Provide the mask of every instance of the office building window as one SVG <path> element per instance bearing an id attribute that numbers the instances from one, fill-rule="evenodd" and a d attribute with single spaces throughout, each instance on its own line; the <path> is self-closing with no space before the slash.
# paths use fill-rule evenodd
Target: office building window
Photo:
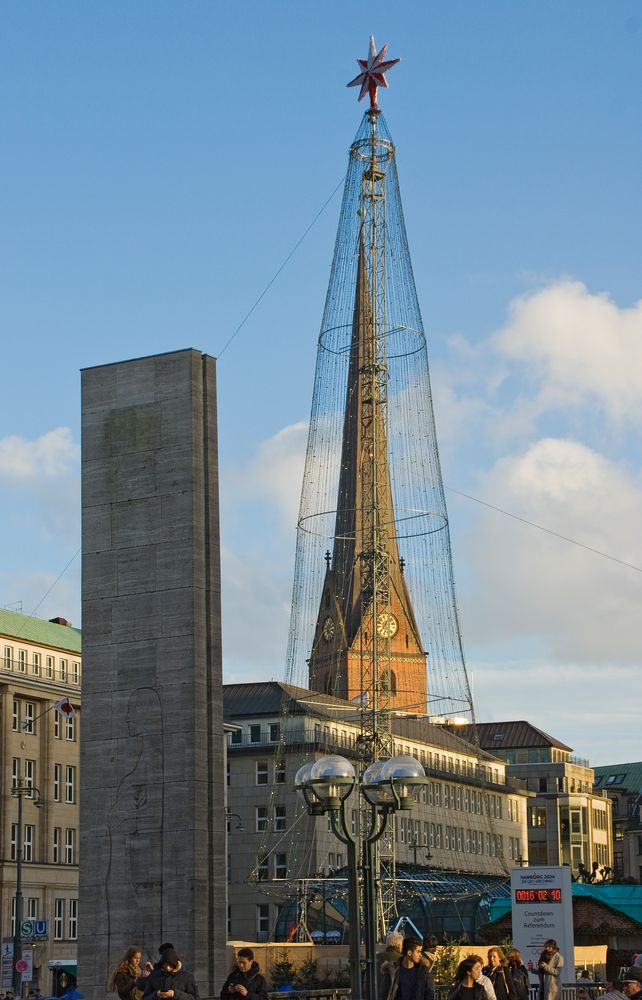
<path id="1" fill-rule="evenodd" d="M 275 853 L 275 879 L 285 879 L 287 876 L 287 853 Z"/>
<path id="2" fill-rule="evenodd" d="M 280 723 L 270 723 L 269 729 L 270 735 L 270 742 L 275 743 L 279 741 L 280 735 Z"/>
<path id="3" fill-rule="evenodd" d="M 267 858 L 259 858 L 257 864 L 257 881 L 268 881 L 269 877 L 269 863 Z"/>
<path id="4" fill-rule="evenodd" d="M 27 900 L 27 907 L 26 911 L 27 915 L 27 919 L 34 920 L 38 919 L 39 907 L 39 899 L 36 897 L 29 897 Z"/>
<path id="5" fill-rule="evenodd" d="M 24 784 L 26 788 L 33 789 L 35 786 L 35 760 L 25 759 L 24 764 Z M 33 798 L 33 790 L 27 793 L 26 797 Z"/>
<path id="6" fill-rule="evenodd" d="M 62 717 L 60 713 L 56 710 L 54 710 L 54 736 L 57 740 L 62 738 Z"/>
<path id="7" fill-rule="evenodd" d="M 256 819 L 255 826 L 256 832 L 264 832 L 267 827 L 267 807 L 263 806 L 258 806 L 256 809 Z"/>
<path id="8" fill-rule="evenodd" d="M 53 839 L 52 862 L 58 865 L 61 861 L 61 828 L 57 827 L 53 827 Z"/>
<path id="9" fill-rule="evenodd" d="M 23 729 L 26 734 L 35 734 L 35 703 L 31 702 L 24 702 L 24 710 Z"/>
<path id="10" fill-rule="evenodd" d="M 55 659 L 52 655 L 47 655 L 45 663 L 45 674 L 48 679 L 53 679 L 54 675 L 55 667 Z"/>
<path id="11" fill-rule="evenodd" d="M 62 765 L 54 762 L 53 769 L 53 799 L 57 802 L 61 801 L 61 781 Z"/>
<path id="12" fill-rule="evenodd" d="M 20 777 L 20 762 L 19 758 L 12 758 L 12 786 L 14 787 L 18 785 Z"/>
<path id="13" fill-rule="evenodd" d="M 72 661 L 71 666 L 71 682 L 75 684 L 79 684 L 80 668 L 80 664 L 76 661 Z"/>
<path id="14" fill-rule="evenodd" d="M 23 862 L 33 862 L 34 858 L 35 826 L 29 824 L 25 824 L 23 830 Z"/>
<path id="15" fill-rule="evenodd" d="M 65 801 L 68 803 L 75 803 L 75 766 L 66 766 L 65 773 Z"/>
<path id="16" fill-rule="evenodd" d="M 33 651 L 32 658 L 32 672 L 34 675 L 39 676 L 41 671 L 41 654 Z"/>
<path id="17" fill-rule="evenodd" d="M 13 699 L 12 704 L 12 731 L 19 731 L 20 726 L 20 722 L 19 703 L 17 699 Z"/>
<path id="18" fill-rule="evenodd" d="M 281 760 L 274 763 L 274 777 L 275 783 L 280 784 L 284 784 L 286 780 L 286 773 L 285 762 Z"/>
<path id="19" fill-rule="evenodd" d="M 274 811 L 274 830 L 277 832 L 285 832 L 286 828 L 286 807 L 283 805 L 276 805 Z"/>
<path id="20" fill-rule="evenodd" d="M 65 900 L 61 898 L 56 898 L 54 901 L 54 907 L 53 936 L 55 941 L 63 940 Z"/>
<path id="21" fill-rule="evenodd" d="M 75 829 L 67 828 L 65 834 L 65 864 L 73 865 L 75 861 Z"/>
<path id="22" fill-rule="evenodd" d="M 26 672 L 27 662 L 27 655 L 26 650 L 18 649 L 18 670 L 24 673 Z"/>
<path id="23" fill-rule="evenodd" d="M 10 861 L 16 861 L 17 859 L 18 829 L 18 824 L 11 824 L 10 856 Z"/>
<path id="24" fill-rule="evenodd" d="M 59 663 L 59 678 L 61 682 L 66 682 L 67 678 L 67 666 L 68 660 L 60 658 Z"/>
<path id="25" fill-rule="evenodd" d="M 269 904 L 264 903 L 256 905 L 256 918 L 257 942 L 263 942 L 267 941 L 269 933 Z"/>
<path id="26" fill-rule="evenodd" d="M 253 745 L 261 742 L 261 729 L 260 725 L 250 725 L 250 741 Z"/>
<path id="27" fill-rule="evenodd" d="M 263 760 L 256 762 L 256 785 L 268 785 L 268 762 Z"/>
<path id="28" fill-rule="evenodd" d="M 67 741 L 75 741 L 76 737 L 75 716 L 67 716 L 65 719 L 65 737 Z"/>
<path id="29" fill-rule="evenodd" d="M 13 666 L 13 651 L 12 647 L 4 646 L 3 657 L 3 664 L 5 669 L 11 670 Z"/>
<path id="30" fill-rule="evenodd" d="M 78 911 L 78 899 L 69 899 L 68 926 L 68 936 L 69 940 L 77 940 Z"/>
<path id="31" fill-rule="evenodd" d="M 240 729 L 232 732 L 230 741 L 231 745 L 241 745 L 242 741 L 242 732 Z"/>

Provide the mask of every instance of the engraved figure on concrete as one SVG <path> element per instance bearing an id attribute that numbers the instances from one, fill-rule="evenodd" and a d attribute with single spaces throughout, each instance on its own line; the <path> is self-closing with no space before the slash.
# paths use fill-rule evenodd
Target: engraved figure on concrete
<path id="1" fill-rule="evenodd" d="M 153 954 L 158 940 L 162 939 L 162 895 L 164 802 L 163 785 L 163 734 L 162 707 L 158 693 L 151 687 L 142 687 L 135 690 L 129 698 L 126 721 L 128 732 L 127 743 L 137 740 L 139 747 L 134 766 L 120 778 L 108 821 L 108 853 L 106 883 L 109 952 L 112 953 L 112 935 L 111 916 L 115 899 L 122 894 L 122 887 L 129 886 L 128 894 L 136 909 L 130 916 L 145 955 Z M 131 749 L 122 754 L 125 759 L 131 759 Z"/>

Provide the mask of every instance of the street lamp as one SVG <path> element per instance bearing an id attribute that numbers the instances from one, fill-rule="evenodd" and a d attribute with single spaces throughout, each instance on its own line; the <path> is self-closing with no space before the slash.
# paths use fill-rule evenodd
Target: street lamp
<path id="1" fill-rule="evenodd" d="M 11 795 L 18 799 L 18 816 L 16 842 L 16 881 L 15 904 L 15 917 L 13 941 L 13 970 L 12 981 L 13 993 L 16 1000 L 22 995 L 22 972 L 17 966 L 22 957 L 21 923 L 22 919 L 22 874 L 23 852 L 23 814 L 22 809 L 24 797 L 34 798 L 34 805 L 39 808 L 44 807 L 44 803 L 40 799 L 40 792 L 38 788 L 25 784 L 23 778 L 18 778 L 17 782 L 11 787 Z"/>
<path id="2" fill-rule="evenodd" d="M 316 816 L 329 813 L 333 834 L 346 845 L 348 866 L 348 917 L 350 928 L 350 960 L 351 992 L 354 999 L 361 995 L 360 971 L 359 896 L 359 858 L 358 839 L 352 832 L 347 816 L 347 800 L 356 786 L 366 802 L 368 812 L 360 846 L 361 869 L 363 884 L 364 933 L 366 949 L 366 995 L 369 1000 L 376 998 L 376 878 L 373 847 L 384 834 L 391 813 L 412 808 L 414 788 L 426 782 L 424 769 L 419 761 L 410 756 L 398 756 L 372 762 L 365 770 L 358 783 L 352 762 L 338 755 L 328 755 L 301 767 L 295 777 L 295 787 L 303 795 L 309 814 Z"/>

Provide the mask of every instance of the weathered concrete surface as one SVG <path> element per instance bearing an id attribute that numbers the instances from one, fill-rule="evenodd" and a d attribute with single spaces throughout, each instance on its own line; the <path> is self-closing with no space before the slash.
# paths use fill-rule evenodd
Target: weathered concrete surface
<path id="1" fill-rule="evenodd" d="M 171 940 L 194 972 L 202 994 L 217 993 L 226 973 L 225 851 L 220 609 L 220 566 L 215 361 L 192 349 L 84 370 L 82 374 L 83 602 L 83 737 L 81 753 L 81 832 L 79 948 L 79 987 L 87 997 L 103 1000 L 108 973 L 131 943 L 141 946 L 144 959 L 156 960 L 158 944 Z"/>

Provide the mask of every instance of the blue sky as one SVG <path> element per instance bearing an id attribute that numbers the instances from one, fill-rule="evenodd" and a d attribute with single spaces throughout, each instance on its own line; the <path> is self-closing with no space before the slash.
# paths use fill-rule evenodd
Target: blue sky
<path id="1" fill-rule="evenodd" d="M 640 567 L 642 375 L 641 159 L 642 17 L 637 2 L 338 3 L 70 2 L 4 1 L 0 37 L 1 338 L 0 451 L 2 550 L 0 603 L 80 621 L 79 556 L 43 598 L 79 547 L 79 368 L 189 346 L 217 355 L 344 174 L 348 149 L 364 108 L 346 86 L 372 33 L 402 60 L 379 99 L 395 141 L 413 265 L 429 346 L 445 483 Z M 637 758 L 635 707 L 629 701 L 638 673 L 641 574 L 449 493 L 448 498 L 465 644 L 480 719 L 528 718 L 598 764 Z M 282 675 L 287 631 L 297 502 L 318 335 L 339 209 L 337 194 L 220 361 L 218 370 L 222 509 L 225 667 L 228 680 Z"/>

